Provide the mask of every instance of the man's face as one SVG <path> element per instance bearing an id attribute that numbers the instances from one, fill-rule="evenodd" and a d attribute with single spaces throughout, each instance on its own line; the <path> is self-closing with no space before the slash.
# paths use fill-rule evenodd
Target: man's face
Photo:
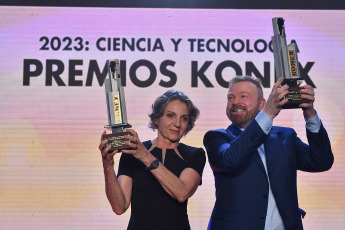
<path id="1" fill-rule="evenodd" d="M 232 85 L 228 92 L 228 100 L 226 109 L 226 113 L 228 117 L 232 123 L 240 127 L 245 129 L 248 125 L 256 116 L 258 114 L 265 104 L 265 100 L 259 96 L 259 91 L 255 85 L 255 84 L 249 81 L 244 81 L 242 82 L 238 82 Z"/>

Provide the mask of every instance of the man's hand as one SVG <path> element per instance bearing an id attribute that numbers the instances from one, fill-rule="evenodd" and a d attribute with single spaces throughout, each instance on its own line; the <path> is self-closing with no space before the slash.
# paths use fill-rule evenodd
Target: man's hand
<path id="1" fill-rule="evenodd" d="M 283 98 L 290 92 L 288 90 L 289 86 L 287 85 L 280 87 L 282 82 L 285 80 L 282 76 L 275 84 L 263 110 L 272 120 L 278 115 L 281 110 L 282 106 L 289 100 L 287 98 Z"/>
<path id="2" fill-rule="evenodd" d="M 315 110 L 313 105 L 315 100 L 315 94 L 314 90 L 311 86 L 307 85 L 305 85 L 301 91 L 301 97 L 304 99 L 306 99 L 310 102 L 306 103 L 303 103 L 299 105 L 303 110 L 303 114 L 305 118 L 307 121 L 314 117 L 316 114 Z"/>

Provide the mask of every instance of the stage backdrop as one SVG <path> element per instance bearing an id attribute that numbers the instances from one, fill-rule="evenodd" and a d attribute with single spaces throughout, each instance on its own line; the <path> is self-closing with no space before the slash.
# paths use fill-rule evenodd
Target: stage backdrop
<path id="1" fill-rule="evenodd" d="M 155 98 L 171 88 L 183 90 L 202 112 L 194 129 L 182 141 L 187 144 L 202 147 L 203 134 L 210 129 L 225 128 L 230 124 L 225 114 L 227 86 L 229 79 L 237 74 L 251 74 L 263 80 L 265 97 L 267 97 L 274 83 L 274 64 L 270 41 L 273 33 L 271 19 L 278 16 L 284 17 L 288 42 L 296 40 L 299 50 L 299 58 L 302 74 L 308 83 L 316 87 L 316 108 L 329 134 L 336 161 L 330 171 L 317 174 L 298 172 L 298 188 L 300 207 L 308 213 L 303 221 L 306 229 L 344 229 L 345 203 L 344 181 L 345 161 L 345 136 L 344 132 L 345 88 L 345 11 L 217 10 L 158 9 L 0 7 L 0 213 L 0 229 L 125 229 L 129 219 L 130 210 L 121 216 L 115 216 L 105 196 L 102 164 L 98 147 L 103 127 L 107 122 L 106 102 L 104 90 L 105 64 L 107 59 L 121 59 L 121 74 L 124 79 L 128 118 L 142 141 L 155 138 L 156 134 L 148 128 L 148 114 Z M 214 179 L 208 162 L 203 173 L 203 183 L 189 201 L 188 211 L 192 229 L 206 229 L 215 199 Z M 274 121 L 274 125 L 293 127 L 305 141 L 305 123 L 300 109 L 282 111 Z M 119 153 L 115 165 L 117 171 Z"/>

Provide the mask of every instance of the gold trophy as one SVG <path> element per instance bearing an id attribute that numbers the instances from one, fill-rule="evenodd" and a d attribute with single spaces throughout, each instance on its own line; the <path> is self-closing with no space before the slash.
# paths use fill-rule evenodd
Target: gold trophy
<path id="1" fill-rule="evenodd" d="M 104 126 L 104 128 L 111 129 L 112 133 L 110 134 L 106 134 L 105 138 L 109 140 L 108 145 L 112 145 L 110 151 L 117 150 L 128 149 L 129 147 L 124 144 L 124 136 L 129 134 L 128 132 L 124 132 L 124 129 L 132 127 L 127 121 L 127 115 L 125 101 L 125 96 L 123 87 L 121 83 L 121 79 L 118 59 L 113 59 L 111 60 L 107 60 L 108 71 L 109 79 L 105 79 L 105 88 L 107 107 L 108 116 L 108 120 L 109 124 Z"/>
<path id="2" fill-rule="evenodd" d="M 299 108 L 299 104 L 308 102 L 308 100 L 301 98 L 301 94 L 300 90 L 304 87 L 299 87 L 303 80 L 300 74 L 298 58 L 297 57 L 297 48 L 295 43 L 291 43 L 287 46 L 286 38 L 284 20 L 282 17 L 277 17 L 272 19 L 273 28 L 274 36 L 272 36 L 272 41 L 274 57 L 275 69 L 275 80 L 277 81 L 280 77 L 284 77 L 284 81 L 283 84 L 289 85 L 289 93 L 285 96 L 288 98 L 288 102 L 282 107 L 284 109 Z"/>

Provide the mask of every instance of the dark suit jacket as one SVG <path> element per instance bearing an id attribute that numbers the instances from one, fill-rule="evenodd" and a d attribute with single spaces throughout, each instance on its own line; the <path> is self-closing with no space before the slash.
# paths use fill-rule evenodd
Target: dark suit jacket
<path id="1" fill-rule="evenodd" d="M 308 145 L 301 141 L 293 129 L 273 126 L 267 136 L 254 119 L 243 132 L 236 126 L 232 124 L 226 130 L 222 129 L 206 132 L 204 139 L 204 145 L 207 151 L 209 162 L 215 176 L 216 200 L 209 224 L 209 229 L 213 230 L 217 229 L 246 230 L 264 229 L 267 210 L 269 186 L 267 176 L 257 149 L 264 142 L 267 167 L 271 188 L 286 230 L 292 230 L 303 229 L 298 202 L 296 180 L 297 170 L 312 172 L 318 172 L 330 169 L 334 161 L 330 143 L 327 133 L 322 124 L 319 133 L 312 133 L 307 130 Z"/>

